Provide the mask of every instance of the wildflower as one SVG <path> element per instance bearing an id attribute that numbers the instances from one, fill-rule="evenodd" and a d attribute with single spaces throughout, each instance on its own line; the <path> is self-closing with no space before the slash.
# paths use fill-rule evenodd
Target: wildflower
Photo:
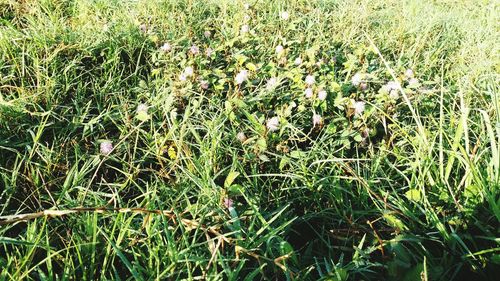
<path id="1" fill-rule="evenodd" d="M 281 56 L 284 52 L 284 47 L 282 45 L 278 45 L 276 48 L 276 52 L 278 56 Z"/>
<path id="2" fill-rule="evenodd" d="M 288 20 L 289 18 L 289 13 L 286 11 L 285 11 L 281 13 L 281 18 L 284 20 Z"/>
<path id="3" fill-rule="evenodd" d="M 248 76 L 248 71 L 246 70 L 242 70 L 236 75 L 235 80 L 235 82 L 238 84 L 242 84 L 243 82 L 247 80 Z"/>
<path id="4" fill-rule="evenodd" d="M 356 73 L 352 78 L 351 81 L 354 86 L 359 86 L 362 81 L 363 78 L 361 74 L 360 73 Z"/>
<path id="5" fill-rule="evenodd" d="M 251 16 L 247 14 L 245 15 L 244 16 L 244 21 L 246 22 L 250 21 L 251 17 Z"/>
<path id="6" fill-rule="evenodd" d="M 273 78 L 270 78 L 267 82 L 266 88 L 269 90 L 273 89 L 277 86 L 278 82 L 277 78 L 275 77 L 271 77 Z"/>
<path id="7" fill-rule="evenodd" d="M 212 33 L 208 30 L 207 29 L 204 33 L 204 35 L 206 38 L 210 38 L 212 35 Z"/>
<path id="8" fill-rule="evenodd" d="M 410 79 L 414 77 L 414 73 L 412 69 L 407 69 L 404 74 L 404 76 L 408 79 Z"/>
<path id="9" fill-rule="evenodd" d="M 205 80 L 201 80 L 203 81 L 200 81 L 200 87 L 205 90 L 209 88 L 209 82 Z"/>
<path id="10" fill-rule="evenodd" d="M 243 141 L 244 143 L 247 139 L 246 135 L 243 132 L 239 132 L 236 137 L 239 141 L 243 143 Z"/>
<path id="11" fill-rule="evenodd" d="M 171 49 L 171 45 L 167 42 L 165 42 L 160 48 L 161 51 L 165 52 L 169 52 Z"/>
<path id="12" fill-rule="evenodd" d="M 309 86 L 313 85 L 315 82 L 315 77 L 312 75 L 308 75 L 305 79 L 305 83 Z"/>
<path id="13" fill-rule="evenodd" d="M 311 88 L 306 88 L 304 92 L 304 93 L 307 99 L 308 98 L 312 98 L 313 96 L 313 89 Z"/>
<path id="14" fill-rule="evenodd" d="M 297 57 L 294 62 L 294 64 L 298 66 L 302 64 L 302 59 L 299 57 Z"/>
<path id="15" fill-rule="evenodd" d="M 268 118 L 266 125 L 267 129 L 271 132 L 275 131 L 279 129 L 279 118 L 277 117 L 273 117 L 269 119 Z"/>
<path id="16" fill-rule="evenodd" d="M 361 101 L 356 101 L 353 106 L 354 110 L 354 114 L 357 116 L 359 116 L 364 112 L 365 108 L 365 102 Z"/>
<path id="17" fill-rule="evenodd" d="M 205 54 L 207 57 L 211 57 L 212 53 L 213 53 L 213 49 L 209 47 L 205 50 Z"/>
<path id="18" fill-rule="evenodd" d="M 315 113 L 312 118 L 313 126 L 314 127 L 318 126 L 322 124 L 322 117 L 319 115 Z"/>
<path id="19" fill-rule="evenodd" d="M 112 152 L 114 148 L 112 143 L 113 142 L 105 140 L 107 141 L 103 141 L 100 145 L 100 153 L 106 156 L 110 154 Z"/>
<path id="20" fill-rule="evenodd" d="M 247 11 L 250 7 L 250 4 L 246 3 L 245 2 L 244 7 Z"/>
<path id="21" fill-rule="evenodd" d="M 224 197 L 224 202 L 223 202 L 225 207 L 229 209 L 229 208 L 233 208 L 233 204 L 234 202 L 230 199 L 226 197 L 225 199 Z"/>
<path id="22" fill-rule="evenodd" d="M 395 99 L 397 99 L 399 96 L 399 90 L 400 86 L 399 82 L 393 81 L 391 81 L 382 87 L 384 91 L 390 92 L 389 93 L 390 98 Z"/>
<path id="23" fill-rule="evenodd" d="M 325 100 L 327 96 L 327 92 L 324 90 L 320 90 L 318 93 L 318 99 L 322 101 L 324 101 Z"/>
<path id="24" fill-rule="evenodd" d="M 249 26 L 245 24 L 245 25 L 242 26 L 240 32 L 243 34 L 248 33 L 250 29 Z"/>
<path id="25" fill-rule="evenodd" d="M 142 103 L 138 105 L 136 111 L 138 113 L 142 112 L 146 112 L 147 114 L 148 108 L 149 108 L 147 104 Z"/>
<path id="26" fill-rule="evenodd" d="M 186 77 L 188 77 L 193 76 L 194 72 L 193 68 L 189 66 L 185 68 L 184 73 Z"/>
<path id="27" fill-rule="evenodd" d="M 195 45 L 192 45 L 190 48 L 189 52 L 193 55 L 195 55 L 199 54 L 199 47 Z"/>
<path id="28" fill-rule="evenodd" d="M 141 24 L 139 27 L 140 32 L 145 33 L 147 32 L 147 26 L 145 24 Z"/>
<path id="29" fill-rule="evenodd" d="M 318 60 L 318 62 L 316 64 L 317 67 L 319 67 L 325 62 L 323 61 L 325 60 L 322 59 Z"/>
<path id="30" fill-rule="evenodd" d="M 186 75 L 184 74 L 186 73 L 181 73 L 179 76 L 179 80 L 182 81 L 186 81 L 187 79 Z"/>
<path id="31" fill-rule="evenodd" d="M 366 91 L 368 88 L 368 84 L 365 82 L 363 82 L 359 84 L 359 88 L 363 91 Z"/>

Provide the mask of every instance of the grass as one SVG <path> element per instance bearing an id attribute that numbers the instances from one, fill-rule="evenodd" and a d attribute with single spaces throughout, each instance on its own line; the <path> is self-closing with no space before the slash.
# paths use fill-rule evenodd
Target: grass
<path id="1" fill-rule="evenodd" d="M 500 269 L 500 150 L 498 17 L 500 6 L 496 1 L 407 1 L 384 0 L 250 1 L 248 10 L 241 1 L 202 1 L 0 0 L 0 280 L 106 279 L 171 280 L 494 280 Z M 314 75 L 313 98 L 304 97 L 306 75 Z M 248 78 L 239 85 L 234 78 L 246 69 Z M 200 54 L 190 54 L 191 45 L 199 46 Z M 324 101 L 317 96 L 322 88 L 328 93 Z M 361 85 L 352 80 L 358 73 L 362 78 Z M 269 78 L 276 77 L 276 85 L 267 86 Z M 289 11 L 289 19 L 281 18 L 282 11 Z M 160 50 L 167 41 L 172 50 Z M 283 53 L 275 52 L 278 45 L 285 47 Z M 389 81 L 398 81 L 391 91 Z M 250 32 L 241 32 L 246 23 Z M 416 80 L 405 70 L 412 69 Z"/>

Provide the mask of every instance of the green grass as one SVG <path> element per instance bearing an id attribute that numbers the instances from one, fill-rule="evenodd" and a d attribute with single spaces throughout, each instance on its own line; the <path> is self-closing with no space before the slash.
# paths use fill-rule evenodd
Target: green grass
<path id="1" fill-rule="evenodd" d="M 85 0 L 0 0 L 0 280 L 204 280 L 493 280 L 500 271 L 500 205 L 499 26 L 500 4 L 496 1 L 339 0 L 295 1 L 250 1 L 248 10 L 241 1 L 217 0 L 123 1 Z M 305 98 L 305 76 L 315 75 L 314 98 Z M 383 86 L 396 79 L 402 85 L 391 94 Z M 239 86 L 234 79 L 243 70 L 248 70 L 248 80 Z M 100 152 L 100 144 L 111 141 L 114 149 L 108 154 Z M 278 131 L 265 126 L 272 117 L 279 117 Z M 351 79 L 360 72 L 367 85 L 356 86 Z M 191 65 L 195 74 L 181 82 L 180 75 Z M 419 84 L 410 84 L 405 70 L 412 69 Z M 277 77 L 278 85 L 267 89 L 267 79 Z M 193 43 L 201 49 L 198 55 L 188 54 Z M 316 96 L 321 88 L 328 92 L 324 102 Z M 355 111 L 354 102 L 365 102 L 364 110 Z M 159 49 L 167 41 L 173 48 L 168 53 Z M 313 113 L 322 117 L 320 123 L 312 124 Z M 240 33 L 244 23 L 249 25 L 250 33 Z M 284 54 L 275 54 L 278 44 L 285 48 Z M 286 21 L 279 16 L 286 10 L 290 16 Z M 208 82 L 208 89 L 202 89 L 201 80 Z M 243 142 L 237 138 L 241 131 L 246 136 Z M 148 112 L 136 109 L 146 103 Z M 208 47 L 214 51 L 209 58 L 205 53 Z M 300 56 L 302 65 L 293 63 Z"/>

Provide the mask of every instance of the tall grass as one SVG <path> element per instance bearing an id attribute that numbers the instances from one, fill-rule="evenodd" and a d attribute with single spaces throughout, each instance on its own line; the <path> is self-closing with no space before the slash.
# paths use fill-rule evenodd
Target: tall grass
<path id="1" fill-rule="evenodd" d="M 497 38 L 500 7 L 495 1 L 399 1 L 387 0 L 249 1 L 249 10 L 239 1 L 155 1 L 47 0 L 20 1 L 0 0 L 0 276 L 0 280 L 79 279 L 127 279 L 248 280 L 271 279 L 314 280 L 493 280 L 499 269 L 500 171 L 499 63 Z M 325 101 L 304 99 L 304 76 L 315 74 L 315 94 L 322 87 L 329 93 Z M 401 81 L 394 101 L 378 89 L 393 79 Z M 370 73 L 368 89 L 362 90 L 351 83 L 355 73 Z M 402 74 L 411 68 L 420 84 L 411 88 Z M 249 80 L 238 86 L 233 79 L 243 69 L 249 70 Z M 279 129 L 273 132 L 266 127 L 266 120 L 279 115 Z M 367 102 L 362 114 L 355 113 L 350 100 Z M 187 66 L 193 66 L 196 78 L 178 79 Z M 285 46 L 287 62 L 281 61 L 274 48 L 280 44 Z M 101 154 L 100 143 L 112 141 L 113 151 Z M 278 76 L 277 88 L 266 90 L 266 80 Z M 146 116 L 140 117 L 136 108 L 143 103 L 149 107 Z M 196 57 L 187 53 L 194 43 L 202 50 Z M 314 112 L 322 116 L 320 125 L 310 122 Z M 169 53 L 159 50 L 165 41 L 173 46 Z M 248 24 L 251 32 L 241 35 L 242 24 Z M 202 90 L 199 78 L 208 82 L 210 88 Z M 280 19 L 281 12 L 288 11 L 291 19 Z M 293 65 L 296 57 L 304 59 L 301 66 Z M 214 52 L 209 58 L 204 53 L 209 46 Z M 243 141 L 237 140 L 240 132 L 246 134 Z"/>

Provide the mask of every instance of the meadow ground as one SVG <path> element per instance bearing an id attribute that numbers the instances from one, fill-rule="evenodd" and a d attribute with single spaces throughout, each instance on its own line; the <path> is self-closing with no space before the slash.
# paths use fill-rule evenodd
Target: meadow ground
<path id="1" fill-rule="evenodd" d="M 500 5 L 498 1 L 448 0 L 444 1 L 392 0 L 241 1 L 217 0 L 120 1 L 116 0 L 0 0 L 0 280 L 277 280 L 493 280 L 500 272 L 500 172 L 499 59 Z"/>

